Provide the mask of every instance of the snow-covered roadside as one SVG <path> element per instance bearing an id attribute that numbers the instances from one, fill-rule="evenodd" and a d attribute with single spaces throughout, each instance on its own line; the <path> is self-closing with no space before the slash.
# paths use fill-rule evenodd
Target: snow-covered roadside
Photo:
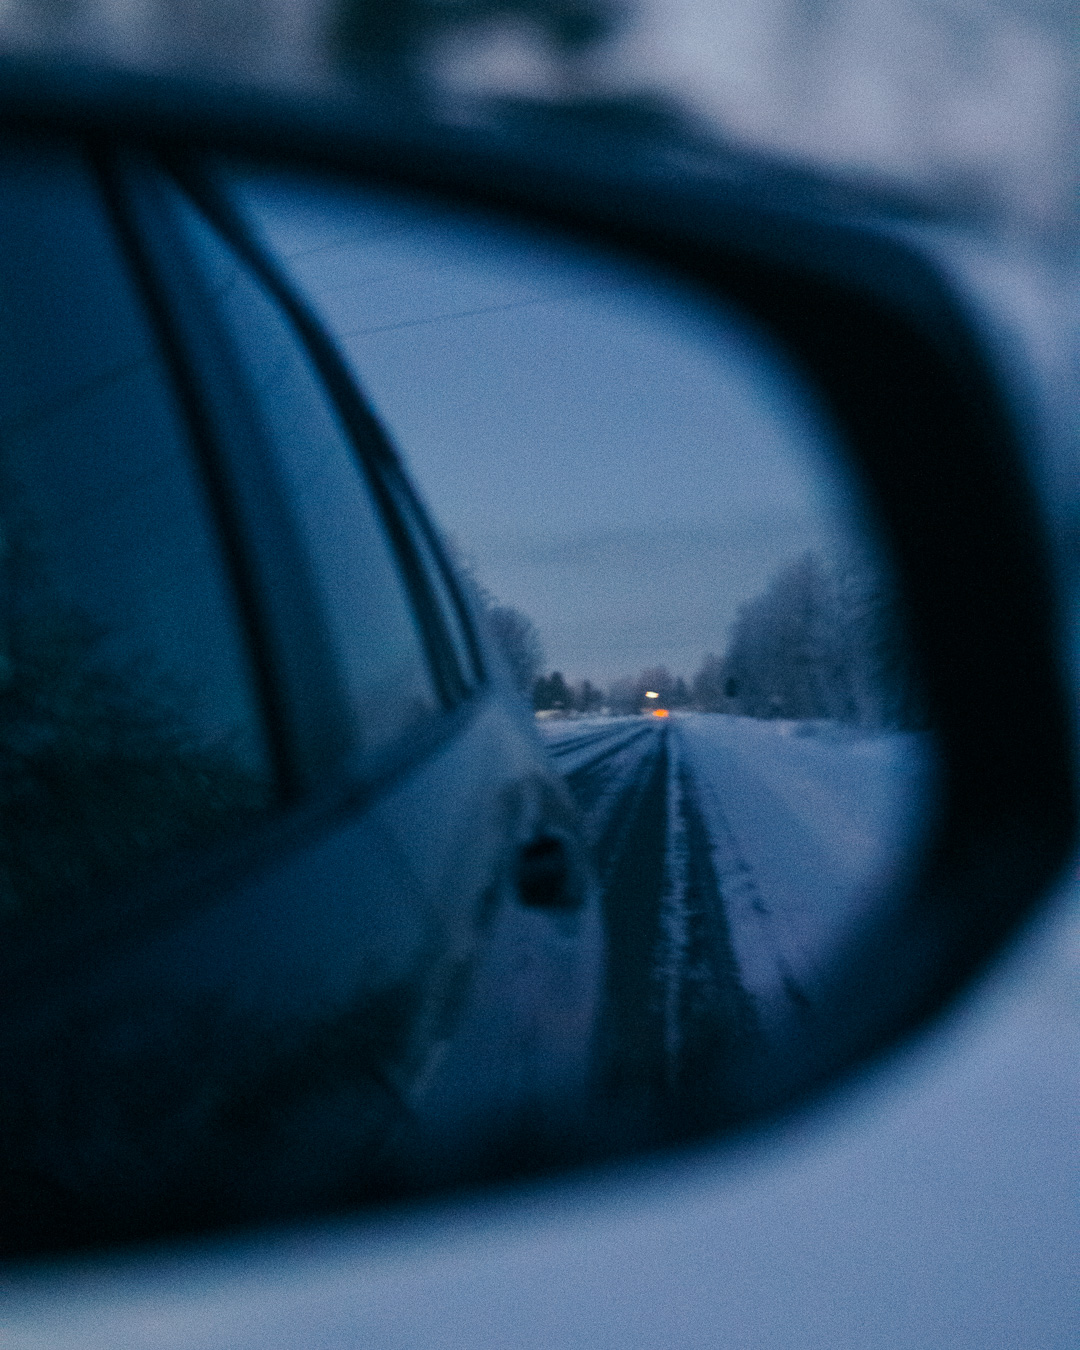
<path id="1" fill-rule="evenodd" d="M 706 849 L 715 884 L 712 905 L 721 905 L 740 982 L 753 999 L 765 1028 L 790 1016 L 793 1005 L 808 1015 L 820 996 L 822 979 L 849 937 L 887 894 L 890 880 L 909 864 L 934 785 L 932 738 L 914 733 L 866 733 L 834 724 L 751 719 L 717 714 L 680 713 L 659 724 L 648 718 L 593 718 L 540 723 L 540 730 L 558 770 L 571 781 L 604 880 L 613 859 L 644 826 L 626 809 L 636 787 L 642 791 L 666 726 L 666 805 L 658 806 L 656 819 L 666 831 L 663 888 L 657 895 L 660 943 L 656 953 L 656 974 L 670 1052 L 681 1033 L 678 1011 L 693 963 L 687 956 L 690 931 L 702 902 L 699 854 Z"/>
<path id="2" fill-rule="evenodd" d="M 930 738 L 916 734 L 836 735 L 808 725 L 707 714 L 686 714 L 673 719 L 673 730 L 696 781 L 698 803 L 713 844 L 713 859 L 744 984 L 768 1021 L 769 1009 L 792 1000 L 814 1004 L 816 984 L 830 956 L 882 895 L 891 875 L 906 864 L 932 789 L 933 759 Z"/>

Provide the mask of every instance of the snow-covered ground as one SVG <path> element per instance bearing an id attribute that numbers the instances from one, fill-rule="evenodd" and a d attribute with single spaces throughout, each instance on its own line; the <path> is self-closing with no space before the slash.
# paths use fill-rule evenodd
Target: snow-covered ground
<path id="1" fill-rule="evenodd" d="M 714 862 L 744 985 L 765 1008 L 793 987 L 813 1003 L 816 982 L 830 956 L 887 891 L 891 880 L 910 862 L 933 783 L 932 750 L 928 737 L 910 733 L 860 734 L 809 724 L 693 713 L 675 721 L 675 741 L 693 771 L 698 803 L 712 840 Z"/>
<path id="2" fill-rule="evenodd" d="M 913 861 L 934 785 L 932 740 L 914 733 L 865 733 L 831 724 L 767 721 L 716 714 L 676 714 L 665 721 L 636 718 L 547 721 L 540 728 L 559 769 L 576 789 L 602 876 L 612 868 L 611 851 L 631 847 L 613 816 L 642 800 L 663 736 L 667 790 L 663 827 L 666 833 L 665 877 L 661 896 L 663 941 L 657 956 L 659 981 L 669 991 L 677 981 L 673 969 L 691 909 L 703 900 L 688 893 L 694 885 L 690 855 L 705 834 L 712 872 L 742 984 L 765 1023 L 790 1011 L 790 1003 L 813 1006 L 829 963 L 871 909 L 886 899 L 891 883 Z M 638 814 L 629 828 L 643 834 L 649 821 Z"/>

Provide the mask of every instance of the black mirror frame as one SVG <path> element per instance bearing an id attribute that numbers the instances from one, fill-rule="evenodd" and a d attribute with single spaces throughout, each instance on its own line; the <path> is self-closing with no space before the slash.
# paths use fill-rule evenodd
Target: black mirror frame
<path id="1" fill-rule="evenodd" d="M 349 98 L 282 96 L 173 78 L 6 62 L 0 65 L 0 125 L 21 132 L 59 133 L 99 144 L 121 142 L 161 156 L 236 155 L 294 170 L 324 170 L 550 229 L 645 262 L 748 314 L 806 374 L 843 435 L 903 587 L 943 768 L 939 820 L 905 904 L 883 918 L 836 967 L 828 1017 L 793 1032 L 782 1053 L 764 1061 L 737 1114 L 744 1120 L 786 1107 L 910 1033 L 952 998 L 1033 911 L 1073 852 L 1077 817 L 1071 716 L 1051 554 L 1026 458 L 1026 431 L 997 374 L 988 344 L 941 272 L 864 200 L 828 190 L 778 188 L 768 171 L 731 175 L 683 165 L 647 146 L 586 135 L 555 146 L 534 131 L 442 127 L 396 107 Z"/>

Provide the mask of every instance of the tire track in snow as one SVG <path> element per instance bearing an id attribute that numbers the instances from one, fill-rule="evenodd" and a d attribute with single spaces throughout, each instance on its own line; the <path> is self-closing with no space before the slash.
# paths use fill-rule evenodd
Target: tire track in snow
<path id="1" fill-rule="evenodd" d="M 637 723 L 630 731 L 588 732 L 558 738 L 559 749 L 579 749 L 584 757 L 565 778 L 578 803 L 601 882 L 608 941 L 609 972 L 605 1019 L 610 1091 L 643 1126 L 669 1139 L 718 1122 L 731 1104 L 741 1065 L 757 1039 L 754 1006 L 741 986 L 720 889 L 713 869 L 711 841 L 696 800 L 698 785 L 681 752 L 673 724 Z"/>
<path id="2" fill-rule="evenodd" d="M 659 898 L 663 890 L 666 864 L 667 742 L 663 730 L 650 727 L 622 756 L 571 775 L 567 782 L 583 806 L 600 879 L 608 948 L 608 967 L 603 1036 L 608 1064 L 608 1085 L 614 1099 L 638 1115 L 655 1118 L 666 1080 L 663 1023 L 657 1014 L 656 963 L 661 937 Z"/>
<path id="3" fill-rule="evenodd" d="M 669 724 L 668 740 L 665 885 L 660 902 L 662 942 L 657 954 L 656 977 L 660 987 L 665 1046 L 666 1100 L 678 1116 L 678 1130 L 691 1133 L 699 1126 L 714 1127 L 734 1111 L 747 1060 L 760 1045 L 756 1008 L 741 981 L 720 884 L 713 865 L 710 836 L 698 802 L 699 783 L 682 753 L 676 724 Z"/>
<path id="4" fill-rule="evenodd" d="M 635 724 L 630 727 L 620 726 L 596 732 L 556 738 L 550 735 L 546 737 L 548 751 L 556 761 L 559 770 L 565 777 L 581 768 L 587 768 L 614 754 L 650 733 L 652 729 Z"/>

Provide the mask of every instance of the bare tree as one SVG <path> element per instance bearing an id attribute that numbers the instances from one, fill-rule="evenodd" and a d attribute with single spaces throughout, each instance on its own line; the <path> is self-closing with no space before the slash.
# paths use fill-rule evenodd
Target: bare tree
<path id="1" fill-rule="evenodd" d="M 489 629 L 506 662 L 517 688 L 525 695 L 530 694 L 543 661 L 543 649 L 536 627 L 525 614 L 510 606 L 496 604 L 488 606 L 486 612 Z"/>
<path id="2" fill-rule="evenodd" d="M 829 563 L 811 551 L 784 567 L 760 596 L 743 606 L 735 622 L 725 656 L 707 655 L 693 681 L 694 703 L 703 710 L 732 712 L 760 718 L 823 719 L 870 727 L 909 727 L 922 725 L 926 717 L 899 596 L 880 567 L 860 557 Z"/>
<path id="3" fill-rule="evenodd" d="M 597 712 L 604 703 L 604 696 L 603 691 L 595 686 L 586 677 L 573 692 L 574 706 L 578 711 L 587 714 Z"/>

